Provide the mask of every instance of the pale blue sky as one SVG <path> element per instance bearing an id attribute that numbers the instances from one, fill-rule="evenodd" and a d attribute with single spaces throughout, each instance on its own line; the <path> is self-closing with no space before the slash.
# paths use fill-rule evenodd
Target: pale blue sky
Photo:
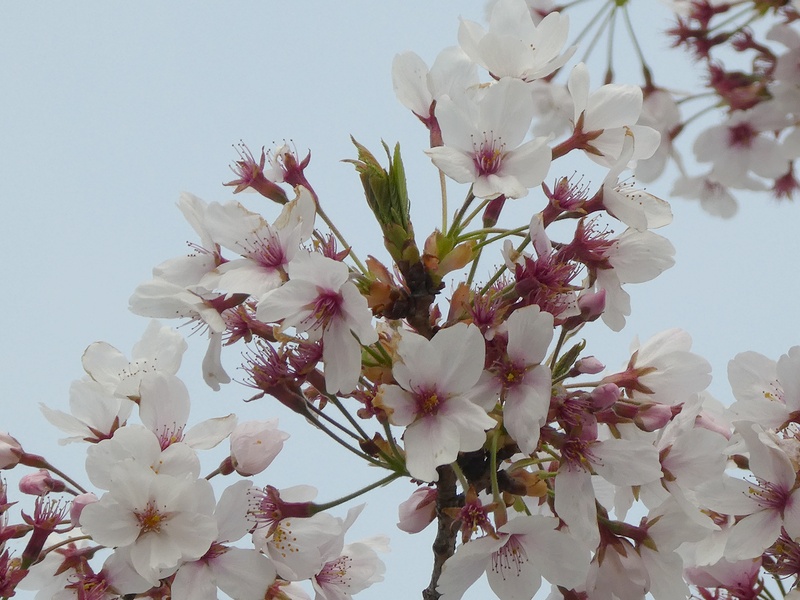
<path id="1" fill-rule="evenodd" d="M 104 339 L 127 354 L 148 323 L 127 311 L 128 296 L 160 261 L 185 252 L 194 235 L 174 205 L 183 189 L 210 201 L 231 199 L 230 189 L 219 185 L 232 177 L 227 166 L 236 155 L 230 145 L 242 139 L 254 149 L 288 138 L 314 155 L 308 173 L 327 208 L 361 256 L 382 252 L 368 212 L 352 167 L 338 161 L 354 156 L 349 135 L 378 152 L 380 139 L 403 146 L 414 210 L 420 210 L 415 230 L 422 239 L 438 220 L 437 176 L 422 153 L 428 134 L 394 98 L 389 71 L 394 54 L 413 49 L 430 63 L 441 48 L 455 43 L 459 15 L 481 21 L 483 1 L 411 0 L 401 3 L 304 1 L 286 2 L 181 2 L 4 3 L 0 12 L 0 78 L 3 83 L 3 110 L 0 115 L 0 196 L 4 213 L 0 231 L 6 263 L 2 305 L 0 428 L 13 432 L 29 451 L 55 456 L 63 466 L 82 461 L 82 447 L 59 448 L 54 442 L 60 435 L 38 414 L 38 402 L 66 410 L 69 384 L 81 376 L 80 357 L 88 343 Z M 707 216 L 694 204 L 677 198 L 673 203 L 676 223 L 661 231 L 677 248 L 677 265 L 653 283 L 630 287 L 634 314 L 621 334 L 612 334 L 599 323 L 586 330 L 590 350 L 612 367 L 623 364 L 633 335 L 645 338 L 667 327 L 684 327 L 694 336 L 695 350 L 713 362 L 715 378 L 711 391 L 727 402 L 726 362 L 738 352 L 751 349 L 775 358 L 800 341 L 795 297 L 800 293 L 794 261 L 799 254 L 797 204 L 778 204 L 766 196 L 739 194 L 742 206 L 738 216 L 729 222 Z M 193 338 L 181 372 L 195 398 L 193 421 L 236 411 L 248 418 L 280 416 L 284 429 L 293 434 L 282 457 L 255 482 L 281 487 L 304 482 L 317 485 L 324 501 L 382 477 L 331 446 L 281 408 L 264 401 L 244 407 L 239 401 L 251 391 L 234 384 L 213 395 L 198 376 L 204 340 Z M 382 493 L 367 497 L 368 507 L 352 531 L 351 541 L 381 532 L 392 535 L 386 582 L 357 596 L 363 599 L 417 597 L 429 578 L 431 532 L 412 537 L 395 530 L 396 506 L 414 487 L 398 481 Z M 653 62 L 671 72 L 673 85 L 685 87 L 692 70 L 672 54 Z M 636 23 L 646 37 L 663 21 L 641 13 Z M 250 195 L 245 202 L 274 219 L 272 207 Z M 668 198 L 669 184 L 650 186 L 651 191 Z M 548 181 L 577 167 L 554 167 Z M 541 208 L 541 196 L 534 191 L 525 202 Z M 484 587 L 472 590 L 467 598 L 485 598 Z M 232 350 L 227 364 L 235 365 L 240 350 Z M 655 0 L 650 0 L 657 15 L 665 14 Z"/>

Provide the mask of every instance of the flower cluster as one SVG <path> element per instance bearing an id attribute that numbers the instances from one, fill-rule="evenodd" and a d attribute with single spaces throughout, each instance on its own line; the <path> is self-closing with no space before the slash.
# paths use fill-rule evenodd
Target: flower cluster
<path id="1" fill-rule="evenodd" d="M 237 600 L 294 599 L 345 600 L 383 579 L 386 536 L 344 543 L 361 505 L 338 517 L 329 510 L 399 478 L 409 479 L 417 489 L 399 504 L 399 529 L 414 534 L 438 520 L 431 582 L 422 597 L 458 600 L 483 574 L 499 599 L 531 599 L 547 580 L 553 597 L 674 600 L 690 596 L 756 598 L 769 578 L 800 577 L 800 503 L 795 497 L 800 466 L 800 347 L 775 362 L 754 353 L 739 354 L 729 365 L 735 404 L 726 409 L 707 393 L 711 365 L 692 351 L 689 334 L 673 328 L 632 346 L 628 363 L 620 369 L 608 368 L 579 334 L 594 320 L 621 331 L 632 308 L 626 286 L 653 280 L 674 264 L 672 243 L 653 231 L 672 222 L 670 204 L 620 179 L 628 168 L 655 178 L 663 167 L 677 123 L 670 97 L 656 88 L 609 82 L 594 88 L 587 64 L 570 62 L 569 16 L 550 9 L 533 11 L 525 0 L 496 0 L 486 26 L 462 19 L 457 46 L 444 50 L 430 68 L 412 51 L 397 56 L 391 72 L 397 97 L 426 127 L 431 142 L 425 153 L 443 177 L 467 186 L 463 202 L 452 208 L 442 193 L 442 223 L 418 243 L 400 148 L 386 146 L 387 166 L 356 140 L 354 166 L 383 237 L 388 260 L 360 257 L 324 211 L 323 197 L 305 175 L 310 161 L 285 144 L 257 157 L 243 144 L 229 186 L 269 201 L 263 214 L 235 201 L 209 203 L 185 193 L 178 206 L 199 237 L 190 254 L 165 261 L 132 293 L 130 309 L 146 318 L 187 320 L 209 337 L 201 375 L 214 391 L 232 381 L 222 362 L 223 347 L 246 343 L 243 368 L 255 399 L 272 398 L 316 429 L 385 476 L 337 500 L 317 504 L 312 486 L 255 485 L 289 439 L 275 419 L 241 422 L 231 413 L 190 426 L 190 392 L 177 374 L 187 345 L 179 333 L 153 319 L 129 358 L 105 342 L 92 343 L 83 355 L 84 378 L 71 385 L 69 413 L 42 406 L 45 417 L 76 443 L 86 443 L 85 486 L 0 433 L 0 468 L 34 467 L 20 482 L 20 492 L 36 497 L 34 511 L 13 523 L 5 485 L 0 482 L 0 592 L 35 589 L 44 598 L 216 598 L 219 590 Z M 777 58 L 774 79 L 747 103 L 731 90 L 729 124 L 706 131 L 694 145 L 699 160 L 713 163 L 709 178 L 733 188 L 790 174 L 797 134 L 790 117 L 800 104 L 784 101 L 797 91 L 786 59 Z M 558 171 L 566 156 L 603 171 L 596 187 Z M 692 20 L 706 18 L 706 42 L 717 10 L 703 17 L 693 2 L 680 41 L 702 47 Z M 227 441 L 231 448 L 219 466 L 204 475 L 200 454 Z M 13 559 L 7 541 L 27 537 L 21 556 Z M 775 37 L 797 47 L 789 29 L 778 27 Z M 478 266 L 492 262 L 490 276 L 477 280 Z M 563 70 L 567 81 L 561 88 L 552 79 Z M 797 10 L 787 5 L 778 12 L 787 19 Z M 225 487 L 217 477 L 242 477 Z"/>

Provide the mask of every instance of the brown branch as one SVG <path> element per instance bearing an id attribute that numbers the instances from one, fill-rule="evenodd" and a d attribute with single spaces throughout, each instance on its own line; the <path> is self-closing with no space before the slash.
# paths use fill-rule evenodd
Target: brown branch
<path id="1" fill-rule="evenodd" d="M 434 557 L 434 564 L 430 584 L 422 593 L 423 600 L 438 600 L 441 595 L 436 589 L 445 561 L 454 554 L 458 530 L 454 525 L 455 519 L 442 509 L 462 506 L 464 500 L 457 493 L 455 472 L 450 465 L 437 467 L 439 478 L 436 484 L 437 490 L 436 510 L 438 525 L 438 531 L 432 546 Z"/>

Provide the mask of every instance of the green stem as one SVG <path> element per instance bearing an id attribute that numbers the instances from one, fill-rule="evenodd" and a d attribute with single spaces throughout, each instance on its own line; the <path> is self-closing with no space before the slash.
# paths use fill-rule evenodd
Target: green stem
<path id="1" fill-rule="evenodd" d="M 559 337 L 550 362 L 550 366 L 551 372 L 554 367 L 558 359 L 558 355 L 566 339 L 567 335 L 566 329 L 562 327 Z"/>
<path id="2" fill-rule="evenodd" d="M 391 428 L 388 422 L 384 422 L 383 426 L 387 441 L 393 453 L 399 464 L 404 464 L 404 460 L 402 454 L 396 444 L 392 433 Z"/>
<path id="3" fill-rule="evenodd" d="M 601 8 L 597 13 L 587 24 L 579 33 L 573 41 L 571 45 L 577 46 L 582 38 L 584 37 L 599 20 L 604 11 L 611 9 L 613 7 L 606 5 Z"/>
<path id="4" fill-rule="evenodd" d="M 477 246 L 477 251 L 473 260 L 466 283 L 467 286 L 471 286 L 476 273 L 478 264 L 481 257 L 483 248 L 480 242 Z"/>
<path id="5" fill-rule="evenodd" d="M 309 413 L 305 415 L 306 419 L 308 420 L 316 427 L 337 443 L 357 456 L 376 466 L 387 468 L 386 464 L 376 459 L 357 449 L 342 439 L 317 419 Z M 366 435 L 364 439 L 369 439 Z"/>
<path id="6" fill-rule="evenodd" d="M 335 507 L 360 496 L 378 487 L 383 486 L 404 475 L 400 473 L 392 473 L 386 477 L 354 492 L 335 500 L 326 503 L 318 504 L 313 504 L 312 509 L 312 514 L 316 514 L 327 509 Z"/>
<path id="7" fill-rule="evenodd" d="M 366 438 L 360 437 L 345 427 L 340 423 L 325 413 L 319 408 L 309 401 L 307 401 L 306 406 L 317 415 L 347 435 L 359 442 Z"/>
<path id="8" fill-rule="evenodd" d="M 448 231 L 448 235 L 461 229 L 461 220 L 466 211 L 473 201 L 474 201 L 475 197 L 472 192 L 472 188 L 471 188 L 465 199 L 461 207 L 457 212 L 454 218 L 453 222 Z"/>
<path id="9" fill-rule="evenodd" d="M 490 460 L 490 476 L 493 501 L 499 507 L 495 510 L 502 516 L 500 525 L 504 525 L 507 520 L 505 505 L 499 489 L 499 485 L 497 475 L 497 459 L 498 441 L 500 436 L 501 428 L 499 425 L 491 433 L 491 437 L 490 452 L 489 456 Z M 498 513 L 496 511 L 495 518 L 497 519 Z"/>
<path id="10" fill-rule="evenodd" d="M 492 229 L 484 230 L 484 233 L 500 232 L 498 235 L 488 238 L 483 241 L 476 244 L 475 249 L 479 249 L 482 247 L 487 246 L 506 237 L 515 236 L 522 234 L 529 229 L 529 225 L 525 225 L 511 230 L 498 230 Z"/>
<path id="11" fill-rule="evenodd" d="M 441 203 L 442 228 L 441 231 L 443 232 L 447 231 L 448 205 L 447 200 L 447 196 L 446 181 L 444 173 L 439 169 L 439 178 L 442 202 Z"/>
<path id="12" fill-rule="evenodd" d="M 616 24 L 616 18 L 613 18 L 616 14 L 618 6 L 615 4 L 612 9 L 611 16 L 607 38 L 607 48 L 606 53 L 607 67 L 605 79 L 606 84 L 610 83 L 613 79 L 613 47 Z"/>
<path id="13" fill-rule="evenodd" d="M 371 439 L 370 437 L 355 419 L 347 410 L 336 396 L 326 394 L 326 396 L 340 411 L 361 436 L 365 440 Z"/>
<path id="14" fill-rule="evenodd" d="M 783 582 L 781 578 L 777 574 L 773 574 L 773 578 L 775 581 L 780 591 L 782 596 L 784 597 L 788 594 L 783 584 Z"/>
<path id="15" fill-rule="evenodd" d="M 651 77 L 652 72 L 648 65 L 632 24 L 627 3 L 623 8 L 623 15 L 625 24 L 631 40 L 642 66 L 645 78 L 645 84 L 648 86 L 652 84 Z"/>
<path id="16" fill-rule="evenodd" d="M 724 19 L 717 24 L 707 30 L 709 34 L 720 28 L 725 26 L 735 21 L 741 17 L 752 11 L 752 7 L 746 6 L 743 10 L 728 17 Z M 736 29 L 738 30 L 745 26 L 749 23 L 753 21 L 757 16 L 757 14 L 746 21 L 746 23 Z"/>
<path id="17" fill-rule="evenodd" d="M 459 224 L 461 229 L 469 225 L 469 224 L 488 204 L 491 200 L 487 199 L 483 199 L 477 207 L 465 218 Z"/>
<path id="18" fill-rule="evenodd" d="M 616 7 L 615 5 L 611 5 L 609 12 L 598 25 L 597 31 L 592 39 L 589 43 L 581 61 L 582 62 L 586 62 L 603 33 L 609 22 L 613 17 Z M 591 21 L 584 31 L 587 31 L 590 27 L 596 23 L 596 21 Z M 598 12 L 598 17 L 604 11 L 602 10 Z M 585 32 L 581 32 L 582 35 Z"/>
<path id="19" fill-rule="evenodd" d="M 319 215 L 329 228 L 334 235 L 345 248 L 349 248 L 350 250 L 349 256 L 364 275 L 368 275 L 368 271 L 353 251 L 352 246 L 349 245 L 344 237 L 324 211 L 318 201 L 316 207 L 317 214 Z"/>

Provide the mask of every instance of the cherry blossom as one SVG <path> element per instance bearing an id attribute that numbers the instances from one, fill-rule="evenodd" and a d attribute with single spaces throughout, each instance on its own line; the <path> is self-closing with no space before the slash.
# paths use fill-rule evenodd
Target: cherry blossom
<path id="1" fill-rule="evenodd" d="M 795 484 L 796 469 L 787 455 L 764 431 L 759 425 L 747 422 L 736 422 L 736 430 L 743 439 L 750 454 L 750 469 L 756 479 L 755 483 L 726 476 L 710 482 L 700 490 L 701 499 L 711 508 L 719 512 L 744 517 L 732 526 L 725 548 L 725 558 L 730 561 L 757 557 L 779 537 L 783 527 L 793 539 L 800 535 L 800 503 Z"/>
<path id="2" fill-rule="evenodd" d="M 586 134 L 587 140 L 580 146 L 585 150 L 588 157 L 602 165 L 609 167 L 616 163 L 622 153 L 625 139 L 630 132 L 634 139 L 634 150 L 629 160 L 632 164 L 639 159 L 646 159 L 653 155 L 659 145 L 660 137 L 659 133 L 651 127 L 637 124 L 641 113 L 643 101 L 642 91 L 639 87 L 630 85 L 608 84 L 590 93 L 589 81 L 589 71 L 584 63 L 580 63 L 573 68 L 569 78 L 568 88 L 574 104 L 574 125 L 578 134 Z"/>
<path id="3" fill-rule="evenodd" d="M 589 552 L 568 534 L 556 529 L 559 521 L 551 517 L 536 515 L 513 519 L 498 529 L 498 537 L 486 536 L 471 541 L 459 547 L 455 555 L 446 561 L 438 589 L 443 600 L 458 600 L 482 574 L 486 573 L 490 587 L 501 599 L 532 598 L 540 587 L 542 577 L 555 584 L 569 589 L 584 583 L 587 574 Z"/>
<path id="4" fill-rule="evenodd" d="M 480 406 L 472 401 L 471 394 L 482 372 L 485 353 L 483 338 L 476 327 L 459 324 L 440 331 L 429 340 L 411 332 L 403 332 L 398 347 L 398 353 L 402 361 L 394 364 L 392 373 L 398 384 L 382 386 L 378 403 L 388 412 L 392 424 L 406 427 L 404 438 L 406 453 L 406 467 L 413 477 L 426 481 L 438 481 L 437 467 L 454 461 L 459 451 L 478 450 L 485 440 L 485 430 L 492 428 L 496 423 Z"/>
<path id="5" fill-rule="evenodd" d="M 323 339 L 323 359 L 326 365 L 325 376 L 327 392 L 351 392 L 356 387 L 361 363 L 361 344 L 368 345 L 377 341 L 377 334 L 371 323 L 371 316 L 366 300 L 349 279 L 346 265 L 318 254 L 302 252 L 288 266 L 289 281 L 279 288 L 269 292 L 259 300 L 256 314 L 260 320 L 268 322 L 282 321 L 283 328 L 293 327 L 310 335 L 312 339 Z"/>
<path id="6" fill-rule="evenodd" d="M 396 56 L 392 64 L 392 79 L 395 93 L 402 104 L 420 118 L 427 125 L 433 115 L 433 104 L 444 96 L 456 98 L 465 93 L 467 89 L 478 84 L 477 67 L 459 47 L 449 47 L 439 53 L 430 70 L 420 57 L 414 52 L 405 52 Z"/>
<path id="7" fill-rule="evenodd" d="M 84 353 L 82 361 L 86 373 L 94 380 L 116 395 L 123 397 L 138 397 L 140 381 L 149 373 L 161 372 L 174 375 L 180 367 L 182 356 L 188 346 L 182 335 L 173 329 L 161 325 L 158 321 L 152 320 L 141 339 L 133 348 L 130 361 L 114 347 L 104 342 L 97 342 L 89 346 Z"/>
<path id="8" fill-rule="evenodd" d="M 504 408 L 504 426 L 524 454 L 534 453 L 538 445 L 540 428 L 545 423 L 550 405 L 551 387 L 551 376 L 549 368 L 541 363 L 544 359 L 553 334 L 553 316 L 540 310 L 538 306 L 534 305 L 521 308 L 513 312 L 498 331 L 498 335 L 508 336 L 505 355 L 498 358 L 490 371 L 484 375 L 475 392 L 475 396 L 486 398 L 480 402 L 487 409 L 493 408 L 494 401 L 502 399 Z"/>
<path id="9" fill-rule="evenodd" d="M 210 289 L 224 291 L 229 294 L 244 293 L 259 298 L 267 292 L 280 286 L 284 281 L 286 267 L 300 249 L 300 244 L 308 240 L 313 229 L 315 210 L 314 199 L 305 187 L 298 187 L 297 198 L 287 204 L 274 224 L 270 225 L 257 213 L 253 213 L 239 203 L 209 204 L 207 211 L 210 231 L 217 243 L 242 255 L 242 257 L 224 262 L 208 273 L 200 280 L 199 285 Z"/>
<path id="10" fill-rule="evenodd" d="M 776 362 L 756 352 L 746 352 L 738 354 L 728 363 L 728 376 L 732 392 L 737 401 L 730 407 L 737 419 L 759 423 L 762 426 L 775 429 L 782 427 L 792 420 L 797 420 L 800 409 L 800 381 L 797 376 L 800 359 L 800 347 L 794 346 Z"/>
<path id="11" fill-rule="evenodd" d="M 268 467 L 283 447 L 283 443 L 290 435 L 278 429 L 278 418 L 262 421 L 248 421 L 237 425 L 230 435 L 231 457 L 234 469 L 241 475 L 250 476 L 261 472 Z"/>
<path id="12" fill-rule="evenodd" d="M 49 422 L 71 436 L 59 441 L 63 444 L 80 441 L 94 441 L 111 437 L 116 429 L 125 424 L 130 416 L 135 405 L 130 399 L 115 395 L 99 382 L 88 380 L 77 380 L 70 385 L 70 414 L 44 405 L 40 405 L 41 412 Z"/>
<path id="13" fill-rule="evenodd" d="M 784 114 L 768 102 L 745 111 L 737 111 L 732 114 L 727 122 L 710 128 L 698 136 L 693 148 L 697 160 L 701 162 L 712 162 L 712 174 L 721 184 L 733 187 L 746 187 L 748 183 L 748 173 L 752 172 L 757 176 L 773 179 L 782 175 L 788 170 L 788 160 L 784 157 L 778 141 L 767 133 L 787 126 Z"/>
<path id="14" fill-rule="evenodd" d="M 385 566 L 378 556 L 375 550 L 388 551 L 388 538 L 382 537 L 344 545 L 339 556 L 326 562 L 320 571 L 312 579 L 312 584 L 317 594 L 316 599 L 321 600 L 347 600 L 357 593 L 383 580 Z"/>
<path id="15" fill-rule="evenodd" d="M 459 103 L 448 97 L 443 97 L 437 102 L 435 114 L 441 128 L 444 145 L 426 150 L 436 166 L 459 183 L 472 183 L 475 196 L 482 198 L 495 198 L 502 195 L 512 199 L 527 195 L 529 189 L 541 183 L 547 175 L 551 159 L 551 153 L 544 136 L 522 143 L 533 117 L 532 99 L 526 85 L 518 80 L 505 78 L 489 88 L 476 105 L 467 100 Z"/>
<path id="16" fill-rule="evenodd" d="M 512 77 L 527 81 L 545 77 L 565 64 L 576 50 L 573 46 L 564 51 L 567 39 L 569 23 L 567 16 L 552 12 L 535 25 L 531 13 L 524 0 L 498 0 L 493 6 L 490 14 L 488 31 L 474 21 L 462 20 L 459 30 L 459 43 L 469 57 L 490 72 L 494 78 Z"/>
<path id="17" fill-rule="evenodd" d="M 253 549 L 238 548 L 226 545 L 243 537 L 251 527 L 247 518 L 248 490 L 252 485 L 247 481 L 241 481 L 223 491 L 214 513 L 218 532 L 217 537 L 208 550 L 200 559 L 182 564 L 176 574 L 171 587 L 172 597 L 178 600 L 217 599 L 217 588 L 232 597 L 244 600 L 263 600 L 267 590 L 275 582 L 276 573 L 275 568 L 267 557 Z"/>
<path id="18" fill-rule="evenodd" d="M 155 585 L 162 570 L 174 568 L 182 561 L 198 559 L 207 551 L 218 532 L 212 516 L 215 496 L 208 481 L 153 473 L 149 468 L 134 462 L 126 461 L 117 465 L 111 472 L 112 489 L 101 497 L 99 501 L 85 507 L 81 515 L 82 528 L 98 543 L 111 547 L 123 547 L 129 550 L 131 564 L 138 574 Z"/>

